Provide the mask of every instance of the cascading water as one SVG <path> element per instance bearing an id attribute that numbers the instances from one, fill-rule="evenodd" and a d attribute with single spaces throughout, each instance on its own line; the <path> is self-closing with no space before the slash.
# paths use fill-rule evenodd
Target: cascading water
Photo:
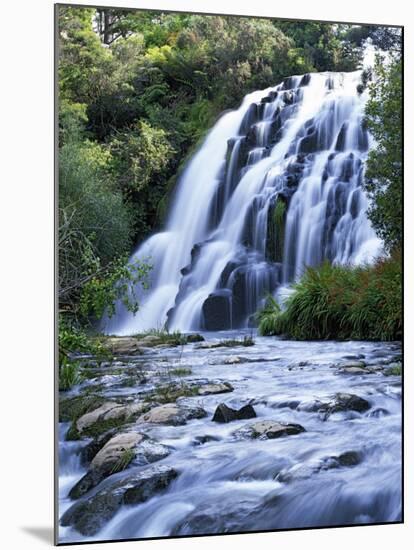
<path id="1" fill-rule="evenodd" d="M 381 243 L 374 233 L 366 216 L 367 201 L 361 186 L 365 161 L 369 147 L 369 137 L 362 120 L 366 95 L 357 90 L 361 74 L 357 73 L 319 73 L 290 77 L 278 86 L 247 95 L 239 109 L 221 117 L 187 167 L 178 185 L 177 194 L 165 231 L 152 236 L 136 251 L 131 260 L 148 259 L 153 266 L 149 290 L 140 293 L 140 311 L 134 316 L 118 304 L 116 316 L 104 324 L 107 333 L 128 334 L 165 326 L 185 331 L 198 329 L 215 330 L 245 327 L 267 293 L 276 293 L 280 286 L 298 278 L 307 265 L 315 266 L 325 259 L 335 263 L 358 263 L 370 261 L 381 253 Z"/>

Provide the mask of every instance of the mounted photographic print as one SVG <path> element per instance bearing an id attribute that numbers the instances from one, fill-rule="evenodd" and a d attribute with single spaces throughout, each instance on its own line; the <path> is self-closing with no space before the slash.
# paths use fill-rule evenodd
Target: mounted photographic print
<path id="1" fill-rule="evenodd" d="M 56 543 L 61 544 L 395 523 L 403 522 L 402 481 L 402 229 L 403 205 L 402 110 L 402 27 L 66 5 L 56 5 L 57 292 L 56 423 Z"/>

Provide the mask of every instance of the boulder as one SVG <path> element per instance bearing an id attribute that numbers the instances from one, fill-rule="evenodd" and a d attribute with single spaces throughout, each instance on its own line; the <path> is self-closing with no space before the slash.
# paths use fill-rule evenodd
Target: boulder
<path id="1" fill-rule="evenodd" d="M 205 340 L 205 338 L 201 335 L 197 333 L 193 334 L 188 334 L 186 337 L 187 344 L 188 343 L 192 343 L 201 342 Z"/>
<path id="2" fill-rule="evenodd" d="M 107 338 L 104 344 L 107 349 L 114 355 L 137 355 L 141 354 L 141 352 L 138 339 L 134 337 L 111 337 Z"/>
<path id="3" fill-rule="evenodd" d="M 345 366 L 347 367 L 342 367 L 338 369 L 337 373 L 339 374 L 352 375 L 366 375 L 373 374 L 374 370 L 363 367 L 355 366 Z"/>
<path id="4" fill-rule="evenodd" d="M 256 417 L 256 413 L 253 407 L 249 404 L 244 406 L 238 410 L 229 407 L 222 402 L 216 409 L 212 421 L 223 423 L 227 423 L 232 421 L 252 418 Z"/>
<path id="5" fill-rule="evenodd" d="M 155 407 L 148 412 L 140 416 L 137 421 L 138 424 L 143 423 L 148 423 L 172 425 L 176 426 L 185 424 L 188 420 L 204 418 L 207 414 L 206 411 L 200 407 L 188 407 L 180 406 L 174 403 L 168 403 L 163 405 Z"/>
<path id="6" fill-rule="evenodd" d="M 348 411 L 365 412 L 371 407 L 370 403 L 366 400 L 358 396 L 353 394 L 341 393 L 337 393 L 330 402 L 324 403 L 320 406 L 319 412 L 323 414 L 323 419 L 326 420 L 330 415 L 334 413 Z"/>
<path id="7" fill-rule="evenodd" d="M 207 435 L 195 436 L 193 444 L 196 445 L 200 445 L 208 443 L 214 441 L 218 441 L 221 439 L 215 436 L 206 434 Z"/>
<path id="8" fill-rule="evenodd" d="M 132 420 L 137 415 L 143 412 L 148 406 L 143 402 L 138 402 L 127 404 L 122 404 L 112 401 L 107 401 L 96 409 L 80 417 L 76 422 L 76 428 L 80 435 L 84 434 L 88 435 L 99 424 L 101 427 L 100 432 L 106 431 L 105 427 L 111 427 L 110 424 L 120 424 L 124 421 Z"/>
<path id="9" fill-rule="evenodd" d="M 219 383 L 212 383 L 206 384 L 202 386 L 198 389 L 198 395 L 205 396 L 205 395 L 225 393 L 234 391 L 234 389 L 230 383 L 226 382 L 221 382 Z"/>
<path id="10" fill-rule="evenodd" d="M 90 470 L 74 485 L 69 493 L 70 499 L 76 499 L 81 497 L 94 487 L 98 485 L 102 480 L 112 474 L 124 469 L 128 466 L 134 455 L 131 451 L 145 436 L 138 433 L 122 433 L 116 435 L 109 440 L 96 455 L 93 459 L 90 466 Z"/>
<path id="11" fill-rule="evenodd" d="M 360 454 L 354 451 L 349 451 L 337 456 L 324 457 L 324 458 L 317 460 L 311 460 L 307 462 L 295 464 L 294 466 L 280 471 L 276 478 L 277 481 L 282 482 L 289 482 L 307 479 L 313 475 L 320 472 L 341 467 L 353 467 L 359 464 L 361 460 Z"/>
<path id="12" fill-rule="evenodd" d="M 118 430 L 117 428 L 113 428 L 103 433 L 98 435 L 94 438 L 85 446 L 81 449 L 80 454 L 81 464 L 89 464 L 95 456 L 112 437 L 117 434 Z"/>
<path id="13" fill-rule="evenodd" d="M 146 435 L 133 432 L 126 432 L 113 436 L 102 448 L 96 455 L 91 462 L 89 471 L 74 486 L 69 493 L 69 497 L 73 499 L 78 499 L 100 483 L 103 479 L 128 467 L 133 460 L 135 465 L 145 465 L 165 458 L 170 452 L 169 448 L 155 441 L 149 439 Z"/>
<path id="14" fill-rule="evenodd" d="M 231 325 L 231 291 L 227 289 L 223 289 L 209 295 L 207 299 L 203 302 L 202 310 L 204 322 L 204 326 L 206 330 L 221 330 L 228 329 Z"/>
<path id="15" fill-rule="evenodd" d="M 243 428 L 234 433 L 235 436 L 252 438 L 269 439 L 273 439 L 285 436 L 298 434 L 307 430 L 300 425 L 291 423 L 283 423 L 272 420 L 264 420 Z"/>
<path id="16" fill-rule="evenodd" d="M 134 448 L 138 443 L 142 442 L 145 436 L 143 434 L 131 432 L 117 434 L 109 440 L 93 459 L 90 466 L 95 469 L 99 469 L 103 471 L 113 471 L 125 452 Z"/>
<path id="17" fill-rule="evenodd" d="M 129 475 L 109 485 L 87 498 L 82 499 L 69 508 L 63 515 L 60 522 L 61 526 L 71 526 L 84 536 L 93 536 L 112 518 L 123 504 L 135 504 L 144 502 L 160 491 L 164 490 L 178 475 L 177 471 L 167 465 L 159 465 L 150 467 Z"/>

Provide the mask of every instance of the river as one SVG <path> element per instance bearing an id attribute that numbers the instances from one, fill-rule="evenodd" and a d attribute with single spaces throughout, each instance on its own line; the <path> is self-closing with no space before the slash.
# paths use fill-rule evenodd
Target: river
<path id="1" fill-rule="evenodd" d="M 59 527 L 59 542 L 156 537 L 198 534 L 240 532 L 308 527 L 393 522 L 401 520 L 401 393 L 401 376 L 387 372 L 393 362 L 402 360 L 400 343 L 366 342 L 300 342 L 254 335 L 254 345 L 248 346 L 206 348 L 212 344 L 244 334 L 227 331 L 218 333 L 203 333 L 207 341 L 175 347 L 154 347 L 137 356 L 118 358 L 114 375 L 113 364 L 104 364 L 95 374 L 62 398 L 89 393 L 95 390 L 107 398 L 121 402 L 139 400 L 158 385 L 176 383 L 191 387 L 201 387 L 208 382 L 228 382 L 234 390 L 226 393 L 179 398 L 179 404 L 202 407 L 208 415 L 176 426 L 137 421 L 127 429 L 142 432 L 169 448 L 170 454 L 155 463 L 172 467 L 178 474 L 165 490 L 157 492 L 144 502 L 131 505 L 123 504 L 94 535 L 81 535 L 73 526 Z M 60 516 L 74 504 L 68 497 L 69 489 L 86 473 L 88 466 L 80 463 L 79 452 L 91 440 L 65 441 L 69 423 L 61 423 L 59 447 L 59 512 Z M 302 425 L 304 432 L 275 439 L 241 437 L 240 429 L 262 420 Z M 363 411 L 345 410 L 326 415 L 321 412 L 320 403 L 328 403 L 339 393 L 353 394 L 368 401 L 369 408 Z M 224 423 L 212 422 L 212 416 L 220 402 L 236 409 L 250 403 L 258 417 Z M 85 499 L 110 481 L 149 467 L 132 463 L 124 472 L 114 474 L 80 499 Z M 126 370 L 135 370 L 146 377 L 138 384 L 122 385 Z"/>

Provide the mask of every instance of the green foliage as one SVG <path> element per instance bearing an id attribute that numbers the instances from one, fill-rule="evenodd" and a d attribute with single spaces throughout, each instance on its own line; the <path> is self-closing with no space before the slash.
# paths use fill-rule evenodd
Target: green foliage
<path id="1" fill-rule="evenodd" d="M 167 344 L 171 346 L 178 346 L 183 345 L 187 343 L 186 338 L 181 332 L 177 330 L 170 333 L 165 327 L 160 329 L 151 329 L 141 334 L 137 334 L 133 336 L 137 338 L 141 339 L 147 336 L 153 336 L 157 338 L 157 342 L 161 344 Z"/>
<path id="2" fill-rule="evenodd" d="M 382 373 L 386 376 L 401 376 L 402 372 L 402 364 L 400 363 L 395 363 L 386 368 Z"/>
<path id="3" fill-rule="evenodd" d="M 222 340 L 218 343 L 218 347 L 233 347 L 238 346 L 249 347 L 255 345 L 255 341 L 251 335 L 246 335 L 241 339 L 230 339 Z"/>
<path id="4" fill-rule="evenodd" d="M 316 70 L 350 70 L 356 68 L 360 59 L 361 47 L 368 36 L 384 45 L 392 43 L 392 35 L 371 28 L 310 22 L 282 21 L 226 16 L 209 16 L 115 9 L 59 6 L 59 298 L 61 312 L 68 312 L 80 323 L 86 323 L 106 313 L 113 314 L 115 301 L 122 300 L 132 312 L 139 308 L 134 289 L 136 284 L 145 285 L 149 265 L 128 266 L 125 261 L 134 243 L 142 241 L 163 222 L 170 196 L 185 161 L 198 145 L 219 114 L 225 109 L 236 108 L 245 94 L 256 89 L 273 86 L 288 76 Z M 387 182 L 390 176 L 373 167 L 372 172 L 380 182 Z M 282 213 L 275 209 L 275 222 L 280 225 Z M 379 211 L 385 201 L 380 196 L 377 202 Z M 385 97 L 380 85 L 378 98 Z M 373 111 L 372 118 L 379 116 Z"/>
<path id="5" fill-rule="evenodd" d="M 136 292 L 136 286 L 140 283 L 145 290 L 148 286 L 148 277 L 151 267 L 149 264 L 138 261 L 128 263 L 126 257 L 115 260 L 111 265 L 110 268 L 102 271 L 97 270 L 89 280 L 83 285 L 80 298 L 79 307 L 80 312 L 85 318 L 92 314 L 95 318 L 101 318 L 105 313 L 111 318 L 115 313 L 117 301 L 121 301 L 128 311 L 135 313 L 139 310 L 138 298 Z"/>
<path id="6" fill-rule="evenodd" d="M 125 449 L 122 454 L 114 465 L 110 473 L 113 474 L 123 470 L 130 464 L 135 457 L 135 452 L 131 449 Z"/>
<path id="7" fill-rule="evenodd" d="M 295 51 L 295 55 L 305 64 L 309 67 L 306 71 L 350 71 L 358 69 L 362 59 L 362 41 L 356 42 L 350 39 L 349 33 L 350 29 L 350 25 L 331 25 L 323 23 L 308 21 L 275 21 L 274 25 L 281 29 L 285 35 L 293 39 L 296 46 Z"/>
<path id="8" fill-rule="evenodd" d="M 83 330 L 69 323 L 62 314 L 59 318 L 58 344 L 59 358 L 59 389 L 66 390 L 81 382 L 85 377 L 82 371 L 82 363 L 73 358 L 73 354 L 80 353 L 92 355 L 99 359 L 109 359 L 113 358 L 103 344 L 100 338 L 89 338 Z"/>
<path id="9" fill-rule="evenodd" d="M 370 151 L 367 164 L 365 187 L 372 200 L 372 205 L 369 210 L 368 215 L 378 235 L 384 242 L 388 250 L 402 246 L 402 210 L 403 204 L 402 195 L 403 189 L 402 144 L 402 68 L 400 56 L 395 54 L 390 65 L 385 65 L 381 57 L 377 57 L 373 81 L 369 86 L 370 97 L 366 109 L 366 117 L 367 125 L 376 142 L 376 147 Z"/>
<path id="10" fill-rule="evenodd" d="M 264 310 L 258 313 L 260 333 L 265 335 L 278 334 L 286 334 L 297 340 L 319 339 L 397 340 L 401 338 L 402 324 L 402 281 L 401 258 L 398 254 L 391 258 L 380 260 L 373 266 L 356 267 L 342 266 L 332 266 L 327 262 L 318 268 L 308 268 L 300 282 L 294 285 L 294 293 L 286 300 L 286 309 L 281 312 L 274 299 L 269 300 Z"/>
<path id="11" fill-rule="evenodd" d="M 83 377 L 81 373 L 81 366 L 79 362 L 75 361 L 64 361 L 59 368 L 59 391 L 65 391 L 69 390 L 74 386 L 82 382 L 83 381 Z"/>
<path id="12" fill-rule="evenodd" d="M 259 334 L 264 335 L 275 335 L 276 333 L 277 320 L 281 312 L 280 306 L 276 300 L 271 294 L 267 296 L 264 308 L 257 313 L 256 317 L 258 321 L 258 330 Z"/>
<path id="13" fill-rule="evenodd" d="M 169 384 L 160 385 L 156 387 L 155 392 L 149 394 L 144 398 L 148 401 L 155 401 L 162 404 L 168 403 L 172 403 L 183 397 L 192 397 L 198 395 L 199 386 L 190 386 L 186 385 L 182 380 L 180 383 L 173 382 Z"/>
<path id="14" fill-rule="evenodd" d="M 190 368 L 178 367 L 180 368 L 176 368 L 169 371 L 169 374 L 173 376 L 187 376 L 192 374 L 192 372 L 191 368 Z"/>

